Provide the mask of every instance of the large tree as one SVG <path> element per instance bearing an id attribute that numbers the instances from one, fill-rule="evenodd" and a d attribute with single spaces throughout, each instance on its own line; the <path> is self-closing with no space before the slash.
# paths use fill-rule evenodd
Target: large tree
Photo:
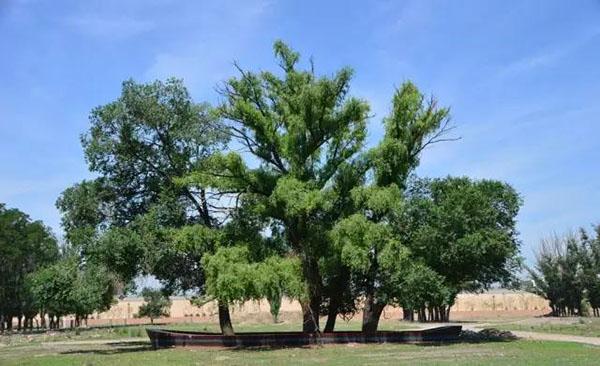
<path id="1" fill-rule="evenodd" d="M 516 217 L 522 202 L 520 197 L 510 185 L 498 181 L 448 177 L 443 179 L 416 180 L 406 193 L 406 208 L 405 213 L 396 225 L 396 232 L 400 240 L 410 249 L 412 260 L 423 263 L 443 277 L 445 290 L 451 292 L 447 300 L 435 306 L 440 314 L 441 320 L 448 320 L 450 306 L 453 305 L 456 294 L 461 291 L 475 291 L 487 288 L 494 283 L 510 284 L 514 279 L 514 274 L 520 263 L 518 233 L 516 229 Z M 422 312 L 419 317 L 424 321 Z"/>
<path id="2" fill-rule="evenodd" d="M 395 233 L 393 225 L 403 213 L 404 190 L 409 173 L 418 165 L 420 154 L 427 146 L 445 140 L 444 134 L 448 131 L 448 109 L 438 107 L 434 99 L 427 100 L 412 83 L 406 82 L 398 89 L 393 98 L 391 113 L 383 122 L 385 129 L 384 138 L 378 145 L 365 154 L 364 173 L 369 173 L 370 179 L 365 178 L 366 185 L 355 187 L 350 193 L 355 209 L 354 214 L 338 222 L 333 231 L 333 239 L 339 249 L 343 262 L 352 269 L 355 283 L 360 289 L 365 302 L 363 312 L 363 331 L 368 332 L 376 331 L 380 315 L 386 305 L 393 302 L 399 290 L 394 274 L 406 269 L 408 252 L 405 245 Z"/>
<path id="3" fill-rule="evenodd" d="M 361 298 L 365 299 L 363 330 L 374 332 L 384 305 L 394 303 L 408 305 L 406 289 L 428 288 L 436 291 L 435 296 L 422 291 L 411 305 L 446 312 L 458 290 L 484 288 L 492 282 L 507 279 L 518 248 L 514 220 L 520 201 L 512 189 L 501 183 L 451 179 L 426 181 L 412 188 L 406 181 L 418 164 L 421 152 L 429 145 L 446 140 L 448 109 L 438 107 L 435 100 L 426 98 L 411 82 L 404 83 L 393 97 L 391 114 L 384 119 L 385 136 L 373 149 L 364 150 L 369 105 L 350 94 L 351 69 L 344 68 L 329 76 L 316 75 L 313 64 L 308 70 L 299 67 L 299 55 L 280 41 L 273 45 L 280 72 L 253 72 L 237 67 L 240 75 L 225 82 L 220 89 L 222 102 L 216 110 L 194 104 L 180 82 L 144 84 L 125 82 L 121 98 L 92 112 L 92 128 L 82 139 L 90 169 L 101 175 L 95 182 L 85 182 L 65 193 L 59 204 L 64 214 L 69 240 L 80 242 L 85 255 L 113 265 L 116 271 L 130 278 L 141 271 L 153 273 L 170 288 L 191 289 L 218 300 L 220 323 L 225 334 L 233 334 L 227 306 L 233 302 L 265 297 L 275 302 L 283 294 L 291 294 L 301 301 L 304 332 L 319 332 L 319 315 L 328 315 L 325 331 L 332 331 L 338 314 L 354 313 Z M 229 137 L 235 140 L 230 151 L 222 149 Z M 299 282 L 293 279 L 298 263 L 300 269 Z M 144 258 L 143 264 L 126 258 Z M 268 273 L 266 263 L 278 271 Z M 467 261 L 475 261 L 474 268 L 468 268 Z"/>
<path id="4" fill-rule="evenodd" d="M 263 215 L 273 221 L 273 226 L 282 232 L 293 253 L 301 261 L 303 278 L 307 286 L 306 300 L 302 302 L 304 331 L 311 332 L 319 329 L 318 319 L 323 295 L 323 275 L 318 261 L 328 250 L 327 232 L 335 221 L 326 218 L 334 206 L 331 197 L 332 184 L 341 167 L 350 161 L 363 146 L 369 107 L 365 101 L 349 96 L 352 71 L 345 67 L 330 77 L 316 75 L 314 69 L 304 70 L 298 68 L 299 55 L 278 40 L 273 47 L 282 72 L 277 74 L 266 71 L 256 73 L 238 68 L 241 76 L 228 80 L 220 91 L 225 99 L 219 110 L 221 115 L 228 123 L 228 130 L 247 154 L 243 156 L 236 152 L 213 158 L 210 166 L 196 172 L 189 182 L 209 184 L 222 191 L 240 192 L 252 196 Z"/>
<path id="5" fill-rule="evenodd" d="M 65 191 L 57 203 L 63 214 L 63 224 L 70 240 L 83 243 L 84 255 L 91 253 L 128 280 L 144 270 L 153 274 L 173 284 L 173 272 L 164 270 L 165 263 L 177 263 L 181 256 L 170 256 L 175 253 L 160 246 L 170 244 L 161 239 L 166 229 L 183 227 L 187 225 L 201 225 L 209 229 L 218 227 L 222 220 L 207 189 L 197 185 L 192 188 L 175 183 L 175 178 L 187 175 L 227 142 L 218 120 L 207 105 L 194 103 L 180 80 L 171 79 L 165 82 L 139 84 L 130 80 L 123 83 L 121 96 L 115 101 L 93 109 L 90 118 L 91 126 L 89 132 L 82 136 L 82 143 L 90 170 L 100 175 L 94 182 L 83 182 Z M 219 317 L 229 319 L 229 310 L 225 304 L 219 304 Z M 230 321 L 224 321 L 223 332 L 229 334 L 233 332 Z M 155 273 L 148 263 L 162 265 Z M 203 278 L 198 275 L 196 287 L 201 289 Z M 194 280 L 189 278 L 182 282 L 188 283 Z"/>

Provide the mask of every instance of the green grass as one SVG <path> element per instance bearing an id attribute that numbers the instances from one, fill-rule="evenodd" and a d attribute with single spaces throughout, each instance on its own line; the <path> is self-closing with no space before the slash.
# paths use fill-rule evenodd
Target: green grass
<path id="1" fill-rule="evenodd" d="M 396 365 L 400 364 L 439 365 L 513 365 L 517 364 L 538 365 L 597 365 L 600 358 L 600 348 L 576 343 L 528 341 L 498 342 L 471 344 L 467 343 L 435 346 L 409 345 L 333 345 L 305 348 L 256 349 L 225 349 L 185 348 L 153 350 L 146 339 L 145 326 L 130 326 L 87 330 L 61 332 L 54 335 L 41 334 L 35 335 L 16 335 L 0 337 L 0 365 L 120 365 L 266 365 L 294 364 L 361 365 Z M 595 335 L 581 332 L 585 329 L 600 330 L 600 320 L 595 320 L 590 323 L 562 324 L 544 324 L 534 327 L 508 323 L 499 328 L 506 329 L 511 326 L 524 327 L 528 330 L 556 332 L 558 327 L 575 332 L 570 334 Z M 278 331 L 299 330 L 295 321 L 276 324 L 264 324 L 246 323 L 236 325 L 236 331 Z M 185 330 L 218 331 L 217 323 L 154 325 L 158 327 Z M 381 329 L 399 329 L 414 328 L 415 325 L 385 319 L 381 324 Z M 348 322 L 339 322 L 337 330 L 354 330 L 360 327 L 359 319 Z"/>
<path id="2" fill-rule="evenodd" d="M 537 365 L 597 365 L 600 357 L 600 348 L 572 343 L 524 341 L 470 344 L 458 344 L 435 346 L 403 345 L 340 345 L 303 348 L 261 349 L 254 350 L 196 349 L 180 349 L 152 350 L 147 343 L 88 345 L 76 345 L 49 343 L 39 346 L 25 345 L 0 348 L 0 364 L 5 366 L 18 365 L 117 365 L 121 366 L 136 365 L 250 365 L 319 364 L 351 366 L 356 365 L 396 365 L 400 364 L 439 365 L 514 365 L 518 364 Z"/>
<path id="3" fill-rule="evenodd" d="M 179 330 L 202 331 L 219 332 L 219 326 L 215 323 L 183 323 L 181 324 L 168 324 L 120 326 L 116 327 L 82 328 L 78 331 L 72 330 L 66 330 L 58 332 L 51 332 L 14 334 L 10 336 L 0 336 L 0 344 L 13 345 L 52 342 L 99 340 L 105 340 L 122 339 L 146 337 L 146 328 L 163 328 Z M 300 330 L 300 325 L 296 322 L 282 322 L 277 324 L 271 323 L 250 323 L 234 324 L 235 330 L 241 332 L 278 331 L 296 331 Z M 410 324 L 389 320 L 383 320 L 380 325 L 380 330 L 400 330 L 418 327 L 416 324 Z M 361 325 L 360 321 L 355 319 L 348 322 L 341 321 L 337 323 L 336 330 L 360 330 Z"/>
<path id="4" fill-rule="evenodd" d="M 555 321 L 549 321 L 536 324 L 529 324 L 510 323 L 494 325 L 499 329 L 505 330 L 522 331 L 562 334 L 595 337 L 600 337 L 600 319 L 581 318 L 578 320 L 574 320 L 573 323 L 567 324 L 562 324 Z"/>

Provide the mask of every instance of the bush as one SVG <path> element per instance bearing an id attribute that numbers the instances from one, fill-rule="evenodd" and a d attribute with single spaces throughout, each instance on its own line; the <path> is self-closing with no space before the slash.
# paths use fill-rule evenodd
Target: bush
<path id="1" fill-rule="evenodd" d="M 170 315 L 169 310 L 170 312 L 171 302 L 167 295 L 166 297 L 160 290 L 145 288 L 142 291 L 142 295 L 144 299 L 145 303 L 139 309 L 137 316 L 140 317 L 149 317 L 152 324 L 155 318 L 166 317 Z"/>

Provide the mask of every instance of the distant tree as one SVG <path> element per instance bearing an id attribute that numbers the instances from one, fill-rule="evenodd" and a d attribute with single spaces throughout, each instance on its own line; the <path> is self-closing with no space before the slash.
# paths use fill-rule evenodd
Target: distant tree
<path id="1" fill-rule="evenodd" d="M 582 274 L 583 280 L 582 278 L 583 285 L 586 290 L 586 296 L 592 309 L 594 316 L 600 316 L 600 225 L 596 225 L 593 230 L 592 234 L 583 229 L 580 229 L 580 236 L 582 243 L 582 251 L 584 254 L 582 257 L 582 265 L 583 269 Z"/>
<path id="2" fill-rule="evenodd" d="M 115 280 L 111 272 L 100 266 L 91 264 L 80 264 L 77 257 L 72 255 L 62 259 L 56 263 L 32 273 L 29 278 L 31 291 L 42 314 L 48 314 L 50 321 L 50 328 L 58 328 L 60 324 L 60 318 L 70 314 L 75 315 L 75 326 L 80 326 L 82 320 L 86 320 L 91 313 L 107 311 L 114 302 Z"/>
<path id="3" fill-rule="evenodd" d="M 453 304 L 456 294 L 456 290 L 448 286 L 444 277 L 425 264 L 416 262 L 411 265 L 402 273 L 400 278 L 394 279 L 398 285 L 399 291 L 396 304 L 403 306 L 403 315 L 405 320 L 413 321 L 415 312 L 420 321 L 425 321 L 428 319 L 432 321 L 448 321 L 447 314 L 442 312 Z"/>
<path id="4" fill-rule="evenodd" d="M 62 260 L 52 265 L 37 271 L 31 275 L 30 279 L 31 283 L 31 290 L 37 301 L 41 314 L 47 314 L 49 319 L 49 329 L 55 329 L 60 327 L 60 318 L 74 311 L 73 296 L 74 283 L 77 277 L 77 266 L 75 260 Z"/>
<path id="5" fill-rule="evenodd" d="M 562 316 L 585 315 L 584 302 L 589 302 L 594 316 L 600 316 L 600 234 L 600 227 L 596 226 L 592 235 L 582 228 L 578 234 L 568 234 L 561 236 L 555 235 L 542 240 L 536 256 L 536 263 L 534 269 L 528 269 L 531 282 L 524 288 L 549 300 L 553 316 Z"/>
<path id="6" fill-rule="evenodd" d="M 152 289 L 148 288 L 144 288 L 141 293 L 144 299 L 145 303 L 140 306 L 137 316 L 140 317 L 149 317 L 152 324 L 154 321 L 154 319 L 162 317 L 168 317 L 170 313 L 171 302 L 167 296 L 166 296 L 159 290 Z"/>
<path id="7" fill-rule="evenodd" d="M 17 318 L 19 330 L 24 325 L 29 328 L 33 326 L 33 318 L 37 313 L 35 300 L 32 296 L 26 279 L 28 275 L 40 268 L 50 264 L 57 260 L 59 253 L 58 244 L 52 232 L 40 221 L 32 221 L 29 216 L 17 209 L 7 209 L 4 204 L 0 204 L 0 332 L 5 328 L 12 329 L 13 318 Z"/>
<path id="8" fill-rule="evenodd" d="M 112 272 L 108 271 L 105 267 L 99 265 L 89 264 L 82 270 L 78 271 L 78 275 L 73 290 L 73 313 L 75 316 L 76 327 L 80 325 L 82 320 L 86 320 L 91 313 L 107 311 L 116 301 L 114 297 L 116 280 Z"/>

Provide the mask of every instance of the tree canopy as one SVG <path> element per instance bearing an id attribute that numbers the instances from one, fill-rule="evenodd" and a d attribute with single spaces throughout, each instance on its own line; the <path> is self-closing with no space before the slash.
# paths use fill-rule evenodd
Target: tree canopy
<path id="1" fill-rule="evenodd" d="M 234 64 L 239 74 L 218 86 L 222 101 L 216 107 L 194 102 L 181 81 L 172 79 L 145 84 L 125 81 L 119 99 L 92 110 L 89 131 L 81 137 L 88 166 L 98 177 L 66 189 L 58 201 L 68 240 L 91 265 L 103 266 L 126 282 L 142 273 L 155 275 L 162 283 L 164 292 L 193 291 L 200 298 L 217 300 L 222 333 L 233 334 L 228 306 L 247 300 L 267 299 L 276 308 L 283 295 L 298 299 L 302 306 L 304 332 L 320 331 L 319 315 L 328 315 L 325 331 L 333 331 L 336 317 L 363 310 L 363 331 L 374 332 L 384 306 L 397 303 L 423 320 L 445 320 L 458 291 L 483 289 L 495 282 L 508 282 L 519 259 L 515 217 L 522 202 L 514 189 L 504 182 L 463 178 L 425 179 L 411 178 L 426 147 L 451 140 L 449 108 L 439 106 L 435 98 L 425 96 L 412 82 L 405 82 L 393 94 L 389 113 L 382 121 L 384 137 L 370 149 L 365 146 L 370 107 L 368 102 L 351 94 L 352 69 L 345 67 L 330 75 L 318 75 L 313 64 L 302 68 L 299 54 L 279 40 L 273 45 L 278 71 L 251 71 Z"/>

